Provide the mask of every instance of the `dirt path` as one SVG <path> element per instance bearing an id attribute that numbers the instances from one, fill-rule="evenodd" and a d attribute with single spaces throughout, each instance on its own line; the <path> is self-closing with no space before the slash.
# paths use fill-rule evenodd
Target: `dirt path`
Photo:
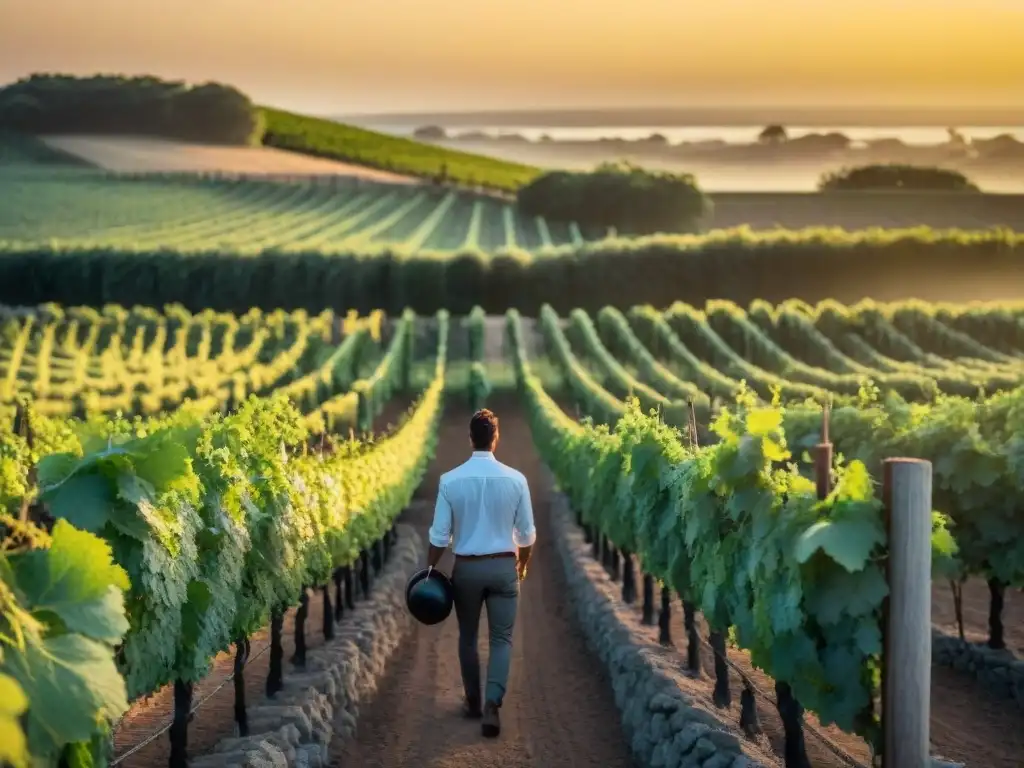
<path id="1" fill-rule="evenodd" d="M 502 440 L 497 453 L 501 459 L 523 471 L 531 484 L 539 536 L 530 576 L 524 584 L 514 638 L 513 663 L 508 695 L 502 709 L 502 735 L 494 742 L 481 737 L 479 722 L 463 720 L 460 715 L 462 691 L 456 651 L 457 629 L 454 616 L 438 627 L 418 626 L 391 663 L 375 700 L 361 711 L 358 736 L 335 755 L 334 765 L 367 768 L 466 768 L 534 766 L 538 768 L 601 766 L 612 768 L 632 765 L 609 684 L 573 622 L 564 592 L 564 577 L 550 541 L 546 492 L 541 483 L 540 463 L 515 398 L 488 403 L 501 417 Z M 406 522 L 428 527 L 439 474 L 466 459 L 466 424 L 469 415 L 457 401 L 449 404 L 437 456 L 418 495 L 423 501 L 407 514 Z M 481 633 L 481 660 L 486 660 L 485 632 Z M 441 566 L 447 571 L 451 565 L 447 556 Z"/>

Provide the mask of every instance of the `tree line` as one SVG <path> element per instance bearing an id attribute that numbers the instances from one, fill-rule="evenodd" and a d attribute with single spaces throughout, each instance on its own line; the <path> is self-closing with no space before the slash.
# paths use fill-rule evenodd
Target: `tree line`
<path id="1" fill-rule="evenodd" d="M 35 74 L 0 89 L 0 130 L 32 134 L 131 134 L 233 145 L 259 143 L 263 132 L 262 114 L 249 97 L 233 86 L 212 82 L 192 86 L 180 81 L 170 81 L 151 76 L 127 77 L 116 75 L 99 75 L 84 77 L 56 74 Z"/>

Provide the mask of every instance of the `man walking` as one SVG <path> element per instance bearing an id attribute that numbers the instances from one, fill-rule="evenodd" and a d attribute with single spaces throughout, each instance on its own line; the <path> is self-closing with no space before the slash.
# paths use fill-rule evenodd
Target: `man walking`
<path id="1" fill-rule="evenodd" d="M 493 738 L 500 733 L 499 709 L 506 691 L 511 659 L 511 643 L 519 593 L 519 582 L 525 578 L 536 535 L 529 489 L 524 475 L 496 460 L 493 454 L 499 439 L 499 424 L 497 416 L 485 408 L 472 415 L 469 432 L 473 453 L 467 461 L 441 476 L 433 523 L 430 529 L 428 566 L 436 566 L 450 542 L 456 559 L 452 575 L 455 609 L 459 627 L 459 657 L 465 694 L 464 713 L 469 718 L 482 718 L 482 735 Z M 484 703 L 481 709 L 481 684 L 477 642 L 481 608 L 486 602 L 489 632 L 489 655 Z"/>

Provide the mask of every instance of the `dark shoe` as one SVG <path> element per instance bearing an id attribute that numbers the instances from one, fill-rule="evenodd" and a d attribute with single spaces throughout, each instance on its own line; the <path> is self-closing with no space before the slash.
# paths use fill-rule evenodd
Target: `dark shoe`
<path id="1" fill-rule="evenodd" d="M 464 699 L 462 710 L 465 718 L 470 719 L 480 719 L 482 716 L 482 712 L 479 701 L 471 701 L 468 699 Z"/>
<path id="2" fill-rule="evenodd" d="M 488 701 L 484 707 L 482 717 L 482 736 L 489 738 L 496 738 L 500 732 L 500 721 L 498 711 L 499 707 L 495 702 Z"/>

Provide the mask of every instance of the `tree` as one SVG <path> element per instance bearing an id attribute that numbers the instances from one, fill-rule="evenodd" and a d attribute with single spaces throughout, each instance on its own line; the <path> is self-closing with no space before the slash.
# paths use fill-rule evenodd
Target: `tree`
<path id="1" fill-rule="evenodd" d="M 788 141 L 788 134 L 784 126 L 776 124 L 766 126 L 759 135 L 758 139 L 759 143 L 766 144 L 780 144 Z"/>
<path id="2" fill-rule="evenodd" d="M 979 192 L 979 188 L 959 171 L 944 168 L 895 164 L 880 164 L 843 169 L 823 175 L 819 182 L 819 190 L 824 192 L 858 190 L 918 191 Z"/>
<path id="3" fill-rule="evenodd" d="M 646 235 L 658 233 L 682 233 L 698 231 L 705 217 L 711 211 L 711 202 L 702 191 L 693 175 L 652 171 L 627 163 L 604 163 L 591 172 L 554 171 L 543 174 L 517 191 L 517 206 L 525 215 L 540 216 L 552 221 L 575 222 L 585 231 L 604 232 L 613 227 L 621 236 Z"/>
<path id="4" fill-rule="evenodd" d="M 413 133 L 413 137 L 418 140 L 429 141 L 439 141 L 447 138 L 446 131 L 442 127 L 434 125 L 430 125 L 417 128 Z"/>
<path id="5" fill-rule="evenodd" d="M 151 76 L 133 77 L 102 75 L 81 78 L 65 75 L 41 75 L 37 74 L 0 88 L 0 129 L 32 134 L 71 133 L 157 136 L 222 144 L 254 144 L 261 136 L 261 113 L 246 95 L 233 87 L 217 83 L 207 83 L 193 87 L 177 81 L 165 81 Z"/>

